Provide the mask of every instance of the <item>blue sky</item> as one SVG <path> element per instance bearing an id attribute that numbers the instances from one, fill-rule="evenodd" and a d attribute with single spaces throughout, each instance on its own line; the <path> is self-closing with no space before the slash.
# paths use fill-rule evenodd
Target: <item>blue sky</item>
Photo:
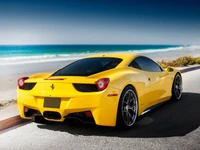
<path id="1" fill-rule="evenodd" d="M 200 44 L 200 1 L 196 0 L 133 0 L 63 0 L 0 0 L 0 45 L 15 44 Z"/>

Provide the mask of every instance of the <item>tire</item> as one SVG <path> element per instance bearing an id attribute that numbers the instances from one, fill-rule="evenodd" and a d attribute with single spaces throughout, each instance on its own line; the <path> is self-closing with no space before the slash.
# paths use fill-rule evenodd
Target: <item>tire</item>
<path id="1" fill-rule="evenodd" d="M 172 95 L 171 100 L 176 101 L 180 100 L 182 95 L 182 78 L 180 74 L 178 73 L 177 73 L 174 78 L 173 84 L 172 87 Z"/>
<path id="2" fill-rule="evenodd" d="M 122 128 L 127 129 L 131 128 L 134 124 L 137 118 L 138 114 L 138 100 L 137 95 L 133 87 L 131 86 L 127 86 L 123 91 L 120 97 L 120 98 L 118 106 L 117 121 L 117 127 L 118 127 Z"/>

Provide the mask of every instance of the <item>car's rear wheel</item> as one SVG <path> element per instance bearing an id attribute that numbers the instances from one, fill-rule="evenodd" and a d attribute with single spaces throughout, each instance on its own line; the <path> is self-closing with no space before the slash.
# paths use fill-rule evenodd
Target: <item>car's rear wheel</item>
<path id="1" fill-rule="evenodd" d="M 138 113 L 138 100 L 137 95 L 133 87 L 131 86 L 127 86 L 123 91 L 120 97 L 118 108 L 117 122 L 117 126 L 119 127 L 126 128 L 131 128 L 134 124 L 136 120 Z"/>
<path id="2" fill-rule="evenodd" d="M 180 100 L 182 95 L 182 79 L 180 74 L 179 73 L 175 75 L 172 88 L 172 98 L 170 99 L 175 100 Z"/>

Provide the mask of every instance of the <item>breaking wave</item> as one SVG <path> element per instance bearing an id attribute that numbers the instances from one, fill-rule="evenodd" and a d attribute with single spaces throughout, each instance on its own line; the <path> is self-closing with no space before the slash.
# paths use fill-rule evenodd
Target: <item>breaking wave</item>
<path id="1" fill-rule="evenodd" d="M 167 52 L 180 51 L 180 52 L 184 51 L 188 51 L 188 53 L 192 51 L 200 50 L 200 45 L 195 45 L 189 46 L 185 45 L 185 46 L 174 47 L 168 48 L 158 49 L 154 49 L 136 50 L 125 50 L 111 51 L 93 52 L 86 51 L 84 54 L 84 52 L 80 53 L 61 54 L 44 54 L 20 56 L 6 57 L 1 57 L 0 55 L 0 65 L 13 65 L 20 64 L 35 63 L 39 63 L 56 61 L 60 61 L 75 60 L 82 58 L 82 57 L 98 53 L 119 53 L 123 52 L 130 53 L 135 53 L 144 54 L 144 55 L 148 53 Z"/>

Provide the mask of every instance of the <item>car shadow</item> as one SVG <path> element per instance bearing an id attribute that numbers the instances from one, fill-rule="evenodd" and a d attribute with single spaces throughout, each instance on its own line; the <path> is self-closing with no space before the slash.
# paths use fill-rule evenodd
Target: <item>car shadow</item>
<path id="1" fill-rule="evenodd" d="M 179 136 L 183 136 L 197 129 L 200 125 L 200 94 L 194 93 L 183 93 L 181 101 L 169 101 L 163 104 L 162 106 L 158 107 L 150 112 L 143 115 L 138 118 L 136 123 L 132 129 L 126 130 L 121 130 L 116 128 L 110 127 L 104 127 L 93 125 L 82 125 L 70 127 L 67 123 L 57 123 L 49 125 L 45 125 L 37 124 L 38 128 L 43 129 L 47 129 L 57 131 L 65 132 L 76 135 L 93 136 L 106 136 L 117 137 L 132 138 L 136 137 L 137 138 L 166 137 Z"/>

